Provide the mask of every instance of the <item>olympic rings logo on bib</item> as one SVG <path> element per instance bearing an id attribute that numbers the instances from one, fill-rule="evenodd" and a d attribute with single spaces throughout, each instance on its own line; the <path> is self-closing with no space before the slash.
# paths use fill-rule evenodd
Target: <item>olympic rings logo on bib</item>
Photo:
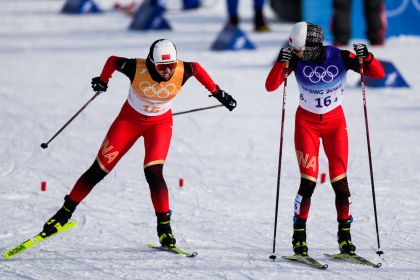
<path id="1" fill-rule="evenodd" d="M 164 99 L 167 98 L 176 93 L 177 89 L 176 85 L 174 84 L 169 84 L 165 85 L 159 84 L 152 84 L 147 81 L 142 81 L 139 85 L 139 87 L 144 95 L 147 97 L 151 98 L 155 97 Z"/>
<path id="2" fill-rule="evenodd" d="M 326 69 L 320 66 L 313 68 L 310 66 L 306 66 L 303 68 L 303 72 L 304 76 L 308 78 L 312 83 L 318 83 L 322 80 L 325 83 L 329 83 L 333 81 L 334 77 L 338 75 L 339 71 L 338 67 L 334 65 L 329 65 Z"/>

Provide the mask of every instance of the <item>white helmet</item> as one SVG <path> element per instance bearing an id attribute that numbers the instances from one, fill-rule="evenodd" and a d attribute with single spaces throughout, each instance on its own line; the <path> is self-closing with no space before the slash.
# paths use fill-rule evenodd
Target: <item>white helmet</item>
<path id="1" fill-rule="evenodd" d="M 166 39 L 161 39 L 156 41 L 151 45 L 150 49 L 149 56 L 152 62 L 156 64 L 163 64 L 172 63 L 177 61 L 177 51 L 174 44 L 170 41 Z"/>
<path id="2" fill-rule="evenodd" d="M 289 43 L 293 48 L 298 49 L 305 49 L 305 44 L 307 36 L 307 23 L 305 22 L 297 22 L 293 27 L 290 33 L 289 38 Z"/>

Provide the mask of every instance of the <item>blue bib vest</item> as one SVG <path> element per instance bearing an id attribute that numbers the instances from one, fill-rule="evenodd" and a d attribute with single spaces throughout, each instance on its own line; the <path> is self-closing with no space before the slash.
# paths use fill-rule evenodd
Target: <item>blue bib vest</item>
<path id="1" fill-rule="evenodd" d="M 332 46 L 326 46 L 326 56 L 325 60 L 322 64 L 318 64 L 308 61 L 299 60 L 295 72 L 296 79 L 298 84 L 300 95 L 299 105 L 303 108 L 311 112 L 319 114 L 323 114 L 336 108 L 342 104 L 342 100 L 344 88 L 346 81 L 347 70 L 342 61 L 340 49 Z"/>

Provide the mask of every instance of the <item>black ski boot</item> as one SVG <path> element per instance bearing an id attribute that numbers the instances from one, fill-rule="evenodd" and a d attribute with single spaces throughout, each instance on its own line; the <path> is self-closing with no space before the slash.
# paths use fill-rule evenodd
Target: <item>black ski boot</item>
<path id="1" fill-rule="evenodd" d="M 157 232 L 159 239 L 161 245 L 167 247 L 175 247 L 176 241 L 176 240 L 173 235 L 172 232 L 170 224 L 170 217 L 169 213 L 158 213 L 157 216 Z"/>
<path id="2" fill-rule="evenodd" d="M 308 249 L 306 241 L 306 220 L 296 218 L 294 223 L 293 226 L 294 229 L 292 241 L 293 249 L 295 254 L 304 255 L 304 256 L 308 254 Z"/>
<path id="3" fill-rule="evenodd" d="M 79 203 L 77 203 L 73 201 L 66 195 L 64 199 L 65 201 L 63 205 L 54 216 L 49 219 L 44 225 L 41 235 L 44 237 L 47 237 L 54 234 L 58 232 L 58 229 L 65 225 L 68 222 L 76 208 L 78 204 Z"/>
<path id="4" fill-rule="evenodd" d="M 356 248 L 353 244 L 351 240 L 350 226 L 351 224 L 347 221 L 345 222 L 339 222 L 338 229 L 337 238 L 339 246 L 340 252 L 345 254 L 354 255 L 355 253 Z"/>

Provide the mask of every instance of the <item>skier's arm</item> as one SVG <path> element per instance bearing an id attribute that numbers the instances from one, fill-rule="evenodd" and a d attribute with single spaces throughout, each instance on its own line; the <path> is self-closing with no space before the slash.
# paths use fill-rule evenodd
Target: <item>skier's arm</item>
<path id="1" fill-rule="evenodd" d="M 236 107 L 236 100 L 229 94 L 224 91 L 217 85 L 214 82 L 207 72 L 202 68 L 200 64 L 196 62 L 184 62 L 184 72 L 183 85 L 189 77 L 193 76 L 213 94 L 209 95 L 214 97 L 223 105 L 231 111 Z"/>
<path id="2" fill-rule="evenodd" d="M 273 66 L 266 79 L 265 87 L 268 92 L 271 92 L 277 89 L 283 82 L 285 78 L 284 71 L 285 71 L 284 62 L 276 62 Z"/>
<path id="3" fill-rule="evenodd" d="M 103 68 L 102 72 L 100 76 L 100 80 L 106 83 L 108 83 L 109 79 L 113 76 L 112 75 L 116 70 L 126 75 L 130 80 L 131 81 L 133 81 L 135 75 L 136 61 L 135 59 L 129 59 L 121 57 L 114 56 L 110 56 L 107 60 Z"/>
<path id="4" fill-rule="evenodd" d="M 374 57 L 372 53 L 368 52 L 367 56 L 363 58 L 363 68 L 364 74 L 368 77 L 377 79 L 381 79 L 385 77 L 385 72 L 380 62 Z M 350 69 L 360 74 L 360 65 L 357 56 L 353 53 L 349 51 L 345 50 L 341 50 L 342 61 L 345 65 L 347 69 Z"/>
<path id="5" fill-rule="evenodd" d="M 128 59 L 121 57 L 114 56 L 110 56 L 107 60 L 99 77 L 94 77 L 91 83 L 94 91 L 98 91 L 105 92 L 107 89 L 109 80 L 115 70 L 123 73 L 129 78 L 132 83 L 135 75 L 136 61 L 135 59 Z"/>
<path id="6" fill-rule="evenodd" d="M 206 71 L 202 68 L 200 64 L 196 62 L 184 62 L 184 73 L 183 84 L 192 76 L 194 76 L 202 85 L 206 87 L 206 89 L 212 93 L 216 91 L 216 85 L 212 79 Z"/>
<path id="7" fill-rule="evenodd" d="M 271 92 L 275 90 L 282 84 L 285 79 L 285 73 L 286 69 L 284 66 L 286 61 L 289 61 L 288 75 L 292 72 L 296 63 L 296 57 L 292 55 L 291 49 L 287 48 L 282 48 L 276 61 L 267 77 L 265 85 L 267 92 Z"/>

